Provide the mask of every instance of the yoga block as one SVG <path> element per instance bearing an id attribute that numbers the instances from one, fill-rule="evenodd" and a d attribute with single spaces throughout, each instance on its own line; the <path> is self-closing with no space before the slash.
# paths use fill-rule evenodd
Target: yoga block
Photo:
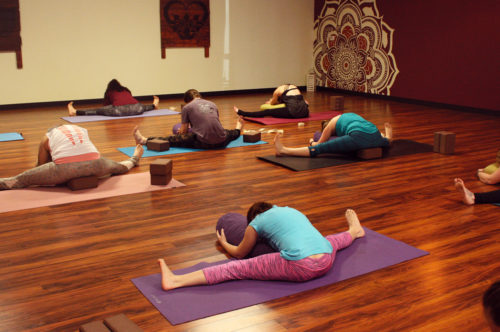
<path id="1" fill-rule="evenodd" d="M 344 97 L 342 96 L 331 96 L 330 99 L 331 108 L 336 111 L 339 111 L 344 109 Z"/>
<path id="2" fill-rule="evenodd" d="M 440 152 L 440 148 L 441 134 L 443 132 L 435 132 L 434 135 L 434 140 L 433 151 L 438 153 Z"/>
<path id="3" fill-rule="evenodd" d="M 257 142 L 261 140 L 261 134 L 260 132 L 257 132 L 253 133 L 245 133 L 243 136 L 243 140 L 244 142 L 253 143 Z"/>
<path id="4" fill-rule="evenodd" d="M 81 326 L 80 325 L 79 332 L 110 332 L 110 331 L 102 321 L 95 321 L 88 323 Z"/>
<path id="5" fill-rule="evenodd" d="M 371 148 L 359 150 L 357 152 L 357 157 L 363 159 L 367 160 L 372 159 L 377 159 L 382 157 L 382 148 L 378 147 L 374 147 L 376 148 Z"/>
<path id="6" fill-rule="evenodd" d="M 172 173 L 165 175 L 155 175 L 151 174 L 151 185 L 166 185 L 171 181 L 172 177 Z"/>
<path id="7" fill-rule="evenodd" d="M 454 153 L 455 141 L 455 137 L 456 135 L 452 132 L 443 131 L 442 133 L 441 131 L 440 142 L 440 153 L 445 154 L 452 154 Z"/>
<path id="8" fill-rule="evenodd" d="M 150 165 L 150 174 L 153 175 L 160 175 L 164 176 L 169 174 L 171 175 L 173 167 L 173 163 L 171 159 L 164 159 L 160 158 L 153 161 Z"/>
<path id="9" fill-rule="evenodd" d="M 144 332 L 143 330 L 132 321 L 125 315 L 123 313 L 105 319 L 104 324 L 113 332 Z"/>
<path id="10" fill-rule="evenodd" d="M 98 185 L 98 178 L 95 176 L 89 176 L 85 177 L 75 178 L 68 181 L 66 185 L 69 188 L 73 191 L 92 188 L 96 188 Z"/>
<path id="11" fill-rule="evenodd" d="M 152 140 L 148 140 L 147 145 L 148 150 L 158 151 L 160 152 L 169 150 L 170 146 L 169 142 L 164 140 L 154 139 Z"/>

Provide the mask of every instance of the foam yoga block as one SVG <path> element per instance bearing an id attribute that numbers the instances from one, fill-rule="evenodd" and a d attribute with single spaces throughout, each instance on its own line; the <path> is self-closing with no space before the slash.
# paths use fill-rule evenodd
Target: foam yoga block
<path id="1" fill-rule="evenodd" d="M 382 148 L 378 147 L 374 147 L 376 148 L 371 148 L 359 150 L 356 153 L 357 157 L 363 159 L 367 160 L 370 159 L 374 159 L 381 158 L 382 156 Z"/>
<path id="2" fill-rule="evenodd" d="M 139 327 L 125 315 L 123 313 L 105 319 L 104 324 L 113 332 L 145 332 Z"/>
<path id="3" fill-rule="evenodd" d="M 438 152 L 444 154 L 450 154 L 454 153 L 455 141 L 455 134 L 451 132 L 447 131 L 440 131 L 434 133 L 434 146 L 433 150 L 434 152 Z"/>
<path id="4" fill-rule="evenodd" d="M 74 191 L 92 188 L 96 188 L 98 185 L 98 178 L 95 176 L 87 176 L 89 177 L 85 177 L 75 178 L 70 180 L 66 183 L 67 187 Z"/>
<path id="5" fill-rule="evenodd" d="M 156 139 L 152 139 L 147 141 L 147 146 L 148 150 L 159 151 L 165 151 L 169 150 L 170 146 L 170 145 L 168 141 Z"/>
<path id="6" fill-rule="evenodd" d="M 172 133 L 175 135 L 178 134 L 179 131 L 181 126 L 181 123 L 178 123 L 174 125 L 172 129 Z M 192 132 L 192 129 L 190 128 L 188 128 L 188 133 Z"/>
<path id="7" fill-rule="evenodd" d="M 82 332 L 110 332 L 110 330 L 106 327 L 102 321 L 94 321 L 80 326 L 79 331 Z"/>
<path id="8" fill-rule="evenodd" d="M 248 225 L 246 217 L 238 213 L 227 213 L 220 217 L 218 221 L 216 226 L 216 230 L 220 232 L 223 228 L 227 241 L 231 244 L 237 246 L 243 239 L 246 228 Z M 245 258 L 255 257 L 260 255 L 269 253 L 276 252 L 271 246 L 264 241 L 259 239 L 251 251 Z"/>
<path id="9" fill-rule="evenodd" d="M 150 164 L 150 176 L 152 185 L 167 185 L 171 181 L 172 177 L 172 173 L 173 165 L 172 160 L 168 159 L 163 159 L 159 158 L 161 159 L 157 159 Z"/>
<path id="10" fill-rule="evenodd" d="M 261 133 L 256 131 L 245 131 L 243 135 L 243 141 L 249 143 L 255 143 L 261 140 Z"/>

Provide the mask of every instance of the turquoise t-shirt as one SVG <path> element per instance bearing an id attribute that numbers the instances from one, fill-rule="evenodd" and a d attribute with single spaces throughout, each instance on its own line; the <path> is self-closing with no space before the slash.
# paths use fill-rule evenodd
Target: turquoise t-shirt
<path id="1" fill-rule="evenodd" d="M 281 257 L 290 260 L 299 260 L 315 254 L 330 253 L 334 250 L 331 245 L 311 223 L 305 215 L 294 208 L 273 206 L 274 207 L 256 216 L 249 225 L 255 229 L 259 236 L 265 238 L 271 246 L 280 251 Z"/>
<path id="2" fill-rule="evenodd" d="M 372 123 L 366 120 L 360 116 L 354 113 L 343 113 L 338 119 L 335 128 L 336 136 L 344 136 L 349 134 L 354 131 L 360 131 L 368 134 L 372 134 L 378 131 L 378 128 Z"/>

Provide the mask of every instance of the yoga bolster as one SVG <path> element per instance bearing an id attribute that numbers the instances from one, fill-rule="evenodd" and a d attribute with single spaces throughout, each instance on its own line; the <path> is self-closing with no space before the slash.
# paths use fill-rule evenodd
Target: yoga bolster
<path id="1" fill-rule="evenodd" d="M 492 174 L 500 167 L 499 163 L 493 163 L 484 168 L 484 172 L 491 175 Z"/>
<path id="2" fill-rule="evenodd" d="M 172 131 L 174 135 L 177 135 L 179 130 L 181 126 L 181 123 L 178 123 L 173 126 Z M 190 128 L 188 128 L 188 133 L 192 132 L 192 129 Z"/>
<path id="3" fill-rule="evenodd" d="M 270 105 L 272 104 L 263 104 L 260 106 L 260 110 L 264 110 L 273 109 L 282 108 L 286 107 L 286 104 L 282 103 L 283 104 Z"/>
<path id="4" fill-rule="evenodd" d="M 218 221 L 216 226 L 216 230 L 220 232 L 221 229 L 223 229 L 226 237 L 227 242 L 233 245 L 237 246 L 242 240 L 244 236 L 245 231 L 248 225 L 247 222 L 246 217 L 238 213 L 227 213 L 220 217 Z M 246 257 L 247 258 L 255 257 L 264 254 L 271 253 L 276 251 L 263 240 L 259 239 L 251 251 Z"/>

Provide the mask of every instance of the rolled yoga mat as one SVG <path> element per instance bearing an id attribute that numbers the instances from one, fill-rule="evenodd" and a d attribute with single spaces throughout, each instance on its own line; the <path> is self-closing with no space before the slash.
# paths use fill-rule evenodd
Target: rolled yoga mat
<path id="1" fill-rule="evenodd" d="M 170 149 L 165 151 L 158 151 L 148 150 L 146 145 L 144 145 L 144 152 L 142 156 L 143 158 L 147 157 L 169 155 L 183 153 L 197 152 L 202 151 L 208 151 L 212 150 L 204 149 L 181 148 L 179 147 L 170 147 Z M 264 141 L 260 141 L 252 143 L 243 142 L 243 136 L 241 135 L 238 139 L 234 140 L 228 144 L 225 148 L 230 148 L 255 145 L 266 144 L 268 143 Z M 125 154 L 130 157 L 132 157 L 136 147 L 132 146 L 133 147 L 118 148 L 119 151 Z"/>
<path id="2" fill-rule="evenodd" d="M 89 122 L 109 120 L 116 120 L 134 118 L 159 116 L 180 114 L 179 112 L 168 109 L 159 109 L 157 110 L 153 110 L 145 112 L 139 115 L 127 116 L 108 116 L 96 115 L 74 116 L 70 116 L 63 117 L 61 118 L 71 123 L 76 123 Z"/>
<path id="3" fill-rule="evenodd" d="M 5 212 L 76 202 L 117 196 L 136 193 L 153 191 L 185 186 L 184 184 L 174 179 L 167 185 L 150 185 L 150 172 L 143 172 L 141 173 L 129 174 L 112 176 L 100 181 L 99 185 L 95 188 L 72 191 L 65 186 L 45 187 L 39 187 L 19 189 L 5 190 L 0 191 L 0 213 Z"/>
<path id="4" fill-rule="evenodd" d="M 332 118 L 342 113 L 334 111 L 323 111 L 325 112 L 310 113 L 309 117 L 305 118 L 298 118 L 294 119 L 288 118 L 284 118 L 262 117 L 244 117 L 245 120 L 262 124 L 267 125 L 294 123 L 317 120 L 326 120 Z"/>
<path id="5" fill-rule="evenodd" d="M 269 155 L 267 156 L 259 156 L 256 158 L 296 171 L 302 171 L 321 168 L 353 163 L 357 162 L 366 161 L 357 157 L 354 154 L 350 155 L 331 154 L 333 155 L 325 155 L 312 158 L 306 157 L 282 156 Z M 389 148 L 383 148 L 382 158 L 394 157 L 419 153 L 429 152 L 433 152 L 433 146 L 423 143 L 416 142 L 411 140 L 394 140 Z"/>
<path id="6" fill-rule="evenodd" d="M 214 285 L 196 286 L 176 289 L 166 292 L 161 289 L 161 274 L 155 274 L 136 278 L 131 280 L 139 290 L 160 312 L 172 325 L 178 324 L 242 308 L 309 290 L 328 285 L 426 255 L 429 253 L 365 228 L 366 236 L 355 240 L 352 245 L 338 252 L 332 268 L 327 274 L 319 278 L 304 282 L 241 280 L 226 282 Z M 211 265 L 221 264 L 228 260 L 209 264 L 204 262 L 188 268 L 174 271 L 175 274 L 181 274 L 198 270 Z"/>

